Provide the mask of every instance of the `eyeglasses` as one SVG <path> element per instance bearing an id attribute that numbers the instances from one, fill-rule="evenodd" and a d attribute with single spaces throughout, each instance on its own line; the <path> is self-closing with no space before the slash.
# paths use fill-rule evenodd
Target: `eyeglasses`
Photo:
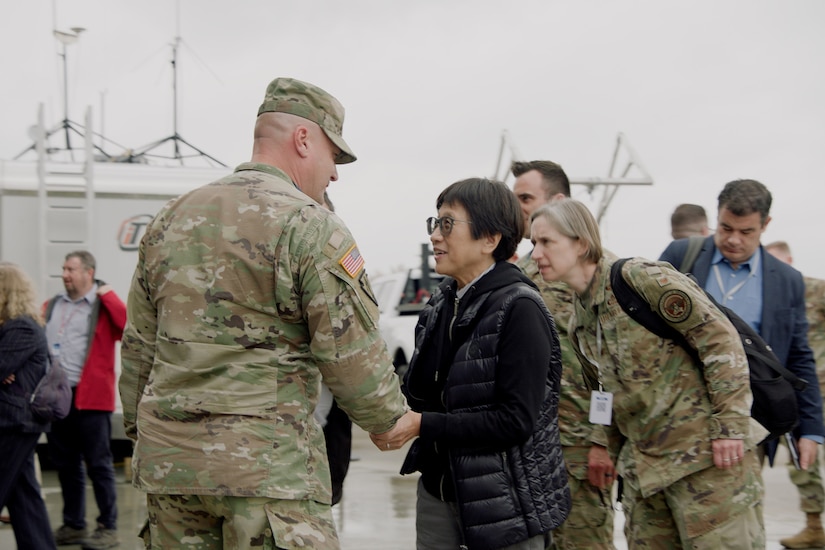
<path id="1" fill-rule="evenodd" d="M 457 220 L 448 216 L 438 218 L 430 217 L 426 220 L 427 226 L 427 231 L 429 235 L 432 235 L 436 228 L 440 228 L 442 236 L 447 236 L 451 233 L 455 223 L 463 223 L 472 224 L 472 221 Z"/>

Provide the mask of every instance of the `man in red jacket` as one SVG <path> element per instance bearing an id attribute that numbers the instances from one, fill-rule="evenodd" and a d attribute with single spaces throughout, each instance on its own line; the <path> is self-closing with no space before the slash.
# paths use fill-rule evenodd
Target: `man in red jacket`
<path id="1" fill-rule="evenodd" d="M 115 343 L 121 338 L 126 319 L 126 306 L 109 285 L 95 279 L 96 262 L 92 253 L 80 250 L 66 255 L 62 273 L 65 291 L 45 303 L 46 331 L 53 360 L 59 362 L 66 372 L 73 389 L 73 403 L 69 416 L 53 423 L 48 438 L 50 457 L 58 472 L 63 498 L 63 525 L 54 533 L 57 545 L 78 544 L 90 549 L 112 548 L 118 545 L 116 528 L 117 518 L 115 475 L 110 445 L 111 431 L 111 416 L 115 406 Z M 87 473 L 91 480 L 99 512 L 96 530 L 87 537 L 85 514 L 85 483 Z"/>

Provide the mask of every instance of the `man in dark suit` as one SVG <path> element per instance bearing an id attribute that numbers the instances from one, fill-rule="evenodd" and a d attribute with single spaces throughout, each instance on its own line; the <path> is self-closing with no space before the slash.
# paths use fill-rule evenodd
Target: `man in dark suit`
<path id="1" fill-rule="evenodd" d="M 759 242 L 770 221 L 771 194 L 763 184 L 754 180 L 736 180 L 726 184 L 718 199 L 718 219 L 715 234 L 707 237 L 691 271 L 701 285 L 721 303 L 731 308 L 760 334 L 787 368 L 808 382 L 807 389 L 797 392 L 800 423 L 794 434 L 798 440 L 801 467 L 805 469 L 814 462 L 818 445 L 825 441 L 822 412 L 822 402 L 813 354 L 807 339 L 808 324 L 806 318 L 804 281 L 801 273 L 767 253 Z M 687 250 L 688 238 L 671 242 L 659 259 L 678 267 Z M 766 444 L 764 450 L 772 465 L 778 443 L 774 440 Z"/>

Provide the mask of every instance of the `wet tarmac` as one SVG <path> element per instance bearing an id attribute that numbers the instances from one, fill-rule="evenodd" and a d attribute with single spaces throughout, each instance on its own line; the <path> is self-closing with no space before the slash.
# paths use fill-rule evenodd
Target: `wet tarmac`
<path id="1" fill-rule="evenodd" d="M 411 550 L 415 548 L 415 493 L 417 476 L 401 476 L 397 473 L 406 450 L 383 453 L 374 448 L 366 434 L 355 427 L 354 435 L 353 460 L 345 485 L 342 501 L 332 509 L 338 527 L 343 550 Z M 765 518 L 768 543 L 768 550 L 782 549 L 777 540 L 797 533 L 804 525 L 804 516 L 799 510 L 797 491 L 790 482 L 784 465 L 779 465 L 774 468 L 765 468 L 766 497 Z M 126 481 L 122 465 L 118 466 L 118 502 L 119 512 L 118 529 L 121 542 L 120 548 L 126 550 L 142 550 L 143 546 L 136 535 L 146 518 L 145 497 Z M 60 524 L 62 501 L 55 472 L 47 469 L 43 474 L 43 489 L 52 525 L 56 528 Z M 10 550 L 16 547 L 11 527 L 4 524 L 0 529 L 0 550 Z M 92 526 L 97 512 L 90 486 L 87 490 L 87 522 Z M 616 546 L 618 550 L 627 549 L 622 531 L 623 519 L 619 512 L 616 519 Z M 62 546 L 67 549 L 77 549 L 81 546 Z M 784 464 L 784 455 L 776 463 Z"/>

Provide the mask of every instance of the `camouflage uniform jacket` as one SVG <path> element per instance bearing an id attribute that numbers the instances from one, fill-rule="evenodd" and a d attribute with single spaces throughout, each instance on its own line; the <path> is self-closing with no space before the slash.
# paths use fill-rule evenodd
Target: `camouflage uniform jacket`
<path id="1" fill-rule="evenodd" d="M 330 479 L 322 429 L 313 419 L 322 377 L 340 405 L 365 431 L 384 432 L 407 410 L 392 363 L 377 327 L 378 309 L 352 236 L 340 219 L 303 194 L 282 171 L 269 165 L 245 163 L 231 175 L 170 201 L 146 228 L 128 301 L 128 323 L 123 339 L 120 387 L 126 432 L 134 440 L 133 485 L 149 493 L 223 495 L 330 502 Z"/>
<path id="2" fill-rule="evenodd" d="M 568 325 L 574 311 L 574 292 L 565 283 L 544 281 L 533 258 L 528 254 L 518 260 L 517 264 L 522 270 L 537 286 L 547 307 L 553 316 L 559 336 L 562 361 L 561 391 L 559 405 L 559 424 L 561 440 L 566 459 L 586 464 L 588 459 L 588 451 L 593 444 L 607 446 L 607 437 L 603 426 L 589 422 L 590 391 L 585 385 L 581 366 L 579 359 L 568 338 Z"/>
<path id="3" fill-rule="evenodd" d="M 577 297 L 574 315 L 570 325 L 571 343 L 579 354 L 588 381 L 599 379 L 605 391 L 613 393 L 613 404 L 610 449 L 612 455 L 619 453 L 619 473 L 646 497 L 691 474 L 713 466 L 711 440 L 719 438 L 745 439 L 746 450 L 754 447 L 750 414 L 752 399 L 746 358 L 737 333 L 721 311 L 712 305 L 700 287 L 666 263 L 632 259 L 622 268 L 627 280 L 669 324 L 681 332 L 695 349 L 703 365 L 698 364 L 678 343 L 661 339 L 630 318 L 617 302 L 609 283 L 610 267 L 615 260 L 603 258 L 598 265 L 591 285 L 583 295 Z"/>
<path id="4" fill-rule="evenodd" d="M 809 326 L 808 335 L 809 345 L 814 354 L 821 391 L 825 396 L 825 280 L 808 277 L 804 277 L 805 289 L 806 315 Z"/>

